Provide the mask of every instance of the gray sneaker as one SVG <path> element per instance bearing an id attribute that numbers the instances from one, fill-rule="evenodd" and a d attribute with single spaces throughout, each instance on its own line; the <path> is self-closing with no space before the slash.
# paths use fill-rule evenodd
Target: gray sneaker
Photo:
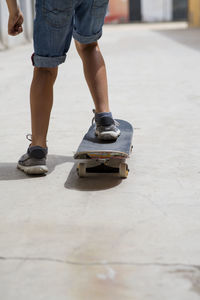
<path id="1" fill-rule="evenodd" d="M 95 120 L 96 125 L 95 134 L 100 140 L 108 140 L 106 141 L 113 140 L 117 140 L 117 139 L 120 135 L 120 130 L 116 127 L 120 125 L 119 124 L 117 121 L 112 118 L 112 114 L 110 112 L 108 115 L 108 113 L 104 115 L 104 113 L 99 114 L 100 116 L 101 117 L 97 117 L 97 115 L 94 110 L 95 116 L 93 119 L 93 124 Z"/>
<path id="2" fill-rule="evenodd" d="M 46 159 L 48 151 L 48 148 L 44 148 L 39 146 L 29 146 L 27 153 L 24 154 L 19 160 L 17 166 L 17 168 L 23 171 L 27 174 L 32 175 L 40 175 L 44 174 L 48 172 L 48 169 L 46 165 Z M 30 135 L 27 135 L 27 140 L 28 139 L 30 140 L 28 137 Z"/>

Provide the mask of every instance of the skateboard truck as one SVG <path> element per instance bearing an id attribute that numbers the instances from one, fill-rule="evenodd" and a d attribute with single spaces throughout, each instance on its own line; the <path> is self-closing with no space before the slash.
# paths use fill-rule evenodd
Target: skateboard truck
<path id="1" fill-rule="evenodd" d="M 80 178 L 88 177 L 87 176 L 87 174 L 94 173 L 115 173 L 119 174 L 119 177 L 122 178 L 127 178 L 129 173 L 128 165 L 126 163 L 122 162 L 120 162 L 118 166 L 110 166 L 108 162 L 108 161 L 103 160 L 105 162 L 99 161 L 101 163 L 95 166 L 90 166 L 86 163 L 79 163 L 77 167 L 77 173 Z"/>

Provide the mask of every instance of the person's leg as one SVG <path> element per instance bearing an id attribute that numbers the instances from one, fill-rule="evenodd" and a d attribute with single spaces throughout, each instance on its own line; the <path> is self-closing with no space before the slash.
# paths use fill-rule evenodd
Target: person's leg
<path id="1" fill-rule="evenodd" d="M 30 91 L 30 100 L 31 112 L 32 134 L 32 142 L 31 146 L 36 146 L 47 147 L 46 143 L 46 139 L 49 123 L 50 115 L 52 107 L 53 101 L 53 86 L 57 76 L 58 67 L 52 68 L 42 68 L 34 67 L 34 73 Z"/>
<path id="2" fill-rule="evenodd" d="M 58 66 L 64 62 L 71 43 L 73 27 L 74 1 L 53 1 L 55 0 L 44 1 L 36 0 L 36 16 L 34 22 L 34 52 L 31 58 L 34 67 L 34 73 L 30 91 L 31 120 L 32 134 L 30 139 L 28 134 L 26 138 L 32 142 L 29 146 L 26 153 L 19 158 L 17 167 L 21 170 L 28 174 L 45 174 L 48 170 L 46 163 L 48 148 L 46 142 L 47 135 L 51 111 L 53 103 L 53 86 L 57 76 Z"/>
<path id="3" fill-rule="evenodd" d="M 99 47 L 97 41 L 89 44 L 82 44 L 75 40 L 76 48 L 82 60 L 83 64 L 84 74 L 94 102 L 97 113 L 105 112 L 109 112 L 108 89 L 106 69 L 105 63 Z"/>
<path id="4" fill-rule="evenodd" d="M 34 74 L 30 94 L 31 113 L 32 125 L 32 142 L 31 146 L 36 146 L 34 145 L 45 147 L 46 145 L 46 139 L 51 111 L 53 102 L 53 86 L 56 79 L 59 65 L 65 62 L 66 55 L 70 47 L 72 37 L 73 23 L 74 1 L 60 1 L 50 0 L 46 1 L 36 0 L 36 15 L 34 21 L 34 53 L 32 56 L 32 62 L 34 66 Z"/>
<path id="5" fill-rule="evenodd" d="M 79 1 L 79 5 L 75 8 L 75 12 L 73 34 L 77 50 L 83 62 L 84 74 L 93 99 L 95 106 L 95 115 L 94 119 L 96 124 L 96 128 L 95 133 L 100 139 L 109 140 L 117 139 L 121 131 L 116 126 L 117 124 L 113 118 L 109 105 L 107 76 L 105 63 L 97 42 L 100 38 L 102 34 L 102 29 L 104 22 L 104 18 L 105 18 L 109 0 L 95 0 L 93 1 L 89 0 Z"/>

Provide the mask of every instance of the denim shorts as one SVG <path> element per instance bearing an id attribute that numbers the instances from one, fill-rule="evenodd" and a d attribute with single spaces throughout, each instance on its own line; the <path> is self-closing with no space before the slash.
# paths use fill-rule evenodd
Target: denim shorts
<path id="1" fill-rule="evenodd" d="M 36 14 L 34 22 L 34 53 L 32 57 L 33 65 L 37 67 L 55 67 L 64 62 L 66 58 L 66 54 L 70 47 L 72 37 L 79 42 L 85 44 L 91 43 L 96 41 L 102 36 L 102 30 L 109 0 L 36 0 Z"/>

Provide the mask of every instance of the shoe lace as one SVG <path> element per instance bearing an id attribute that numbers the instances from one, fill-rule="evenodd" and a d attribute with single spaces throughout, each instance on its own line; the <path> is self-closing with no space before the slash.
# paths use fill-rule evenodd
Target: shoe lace
<path id="1" fill-rule="evenodd" d="M 120 123 L 114 119 L 115 125 L 118 126 L 120 125 Z"/>
<path id="2" fill-rule="evenodd" d="M 26 137 L 27 140 L 32 141 L 32 135 L 31 134 L 27 134 Z"/>
<path id="3" fill-rule="evenodd" d="M 96 113 L 95 109 L 92 110 L 94 114 L 94 117 L 92 119 L 92 126 L 94 124 L 95 120 L 95 113 Z M 121 124 L 119 122 L 114 119 L 115 126 L 119 126 Z"/>
<path id="4" fill-rule="evenodd" d="M 26 139 L 32 142 L 32 134 L 26 134 Z M 45 141 L 48 142 L 48 140 Z"/>
<path id="5" fill-rule="evenodd" d="M 94 108 L 92 111 L 94 113 L 94 117 L 92 119 L 92 126 L 94 124 L 95 120 L 95 114 L 96 112 Z"/>

